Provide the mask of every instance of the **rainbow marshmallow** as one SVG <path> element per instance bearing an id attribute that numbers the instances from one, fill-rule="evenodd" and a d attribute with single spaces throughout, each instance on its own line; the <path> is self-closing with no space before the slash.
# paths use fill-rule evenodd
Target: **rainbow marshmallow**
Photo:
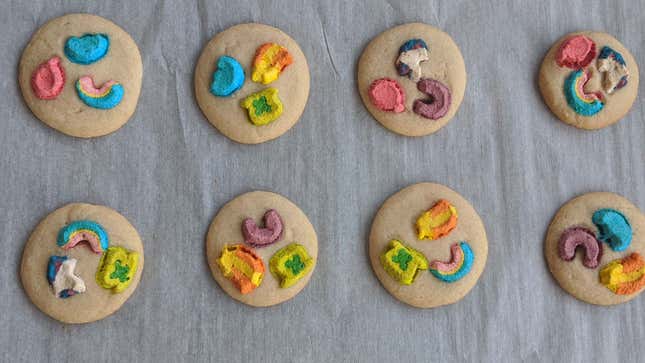
<path id="1" fill-rule="evenodd" d="M 91 76 L 82 76 L 76 83 L 76 88 L 79 98 L 88 106 L 99 109 L 111 109 L 117 106 L 121 101 L 124 95 L 124 90 L 121 84 L 115 81 L 111 80 L 103 84 L 100 88 L 96 88 Z"/>
<path id="2" fill-rule="evenodd" d="M 467 242 L 463 241 L 452 245 L 451 246 L 451 258 L 450 262 L 444 262 L 436 260 L 431 262 L 429 269 L 432 274 L 437 278 L 445 282 L 450 283 L 458 281 L 470 272 L 474 259 L 474 254 L 471 248 Z"/>
<path id="3" fill-rule="evenodd" d="M 592 116 L 599 112 L 603 109 L 602 94 L 598 93 L 585 93 L 584 87 L 589 77 L 588 71 L 582 70 L 578 70 L 572 72 L 565 81 L 564 86 L 564 91 L 567 102 L 572 109 L 577 113 L 584 116 Z"/>
<path id="4" fill-rule="evenodd" d="M 74 248 L 77 245 L 82 242 L 87 242 L 93 252 L 99 254 L 105 251 L 109 245 L 108 235 L 101 225 L 95 222 L 88 220 L 79 220 L 71 223 L 60 230 L 57 239 L 57 245 L 65 250 Z"/>

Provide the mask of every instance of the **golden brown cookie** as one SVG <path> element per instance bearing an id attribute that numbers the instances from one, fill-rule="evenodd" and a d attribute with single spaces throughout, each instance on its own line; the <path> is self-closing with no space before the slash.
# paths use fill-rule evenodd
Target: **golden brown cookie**
<path id="1" fill-rule="evenodd" d="M 591 31 L 582 31 L 568 34 L 559 39 L 546 54 L 540 68 L 538 84 L 544 101 L 554 114 L 563 122 L 582 129 L 599 129 L 615 123 L 628 113 L 637 96 L 639 80 L 639 70 L 635 59 L 626 47 L 609 34 Z"/>
<path id="2" fill-rule="evenodd" d="M 466 85 L 466 71 L 464 61 L 459 48 L 448 34 L 432 26 L 421 23 L 409 23 L 389 29 L 375 37 L 367 46 L 359 59 L 357 76 L 359 92 L 365 106 L 375 119 L 391 131 L 407 136 L 422 136 L 434 133 L 447 124 L 455 115 L 463 99 Z"/>
<path id="3" fill-rule="evenodd" d="M 455 303 L 465 296 L 475 285 L 484 269 L 487 260 L 488 244 L 484 226 L 479 216 L 472 206 L 459 194 L 443 185 L 431 183 L 419 183 L 407 187 L 388 198 L 379 209 L 373 221 L 369 239 L 369 254 L 373 270 L 385 289 L 396 298 L 403 302 L 416 307 L 429 308 Z"/>
<path id="4" fill-rule="evenodd" d="M 262 24 L 250 23 L 231 27 L 213 37 L 204 48 L 197 62 L 194 79 L 195 94 L 199 106 L 206 117 L 222 134 L 235 141 L 246 144 L 256 144 L 275 139 L 286 132 L 297 123 L 304 110 L 309 95 L 310 77 L 306 58 L 297 43 L 288 35 L 276 28 Z M 258 124 L 252 123 L 249 112 L 266 115 L 276 111 L 278 107 L 273 101 L 276 96 L 279 100 L 281 112 L 275 119 Z M 260 94 L 250 98 L 247 106 L 242 105 L 247 97 L 269 89 L 276 89 L 275 95 Z M 254 63 L 258 54 L 261 66 L 257 75 L 253 76 L 255 67 Z M 243 78 L 239 76 L 240 69 L 243 73 Z M 277 79 L 272 80 L 278 74 Z"/>
<path id="5" fill-rule="evenodd" d="M 207 260 L 214 278 L 226 293 L 236 300 L 252 306 L 269 306 L 281 303 L 292 298 L 306 286 L 314 270 L 318 253 L 318 243 L 315 231 L 305 214 L 293 203 L 284 197 L 274 193 L 262 191 L 255 191 L 243 194 L 235 198 L 222 207 L 211 223 L 206 239 Z"/>
<path id="6" fill-rule="evenodd" d="M 645 284 L 645 245 L 645 216 L 639 209 L 626 199 L 614 193 L 602 192 L 586 193 L 573 199 L 563 205 L 554 216 L 548 229 L 544 246 L 545 257 L 551 273 L 562 288 L 575 297 L 588 303 L 600 305 L 611 305 L 618 304 L 631 300 L 641 293 Z M 625 273 L 631 267 L 633 269 L 631 278 L 615 268 L 624 269 Z M 617 283 L 619 279 L 627 278 Z M 613 276 L 612 280 L 607 279 Z"/>
<path id="7" fill-rule="evenodd" d="M 43 312 L 53 318 L 65 323 L 87 323 L 105 318 L 119 309 L 136 289 L 140 279 L 144 264 L 144 254 L 142 242 L 135 228 L 119 213 L 107 207 L 81 203 L 72 203 L 56 210 L 43 219 L 34 230 L 26 243 L 23 253 L 20 273 L 23 286 L 29 298 Z"/>
<path id="8" fill-rule="evenodd" d="M 36 117 L 51 127 L 68 135 L 85 138 L 102 136 L 115 131 L 124 125 L 134 113 L 139 97 L 142 81 L 142 60 L 137 46 L 129 34 L 112 22 L 99 16 L 88 14 L 69 14 L 51 20 L 44 25 L 34 34 L 24 50 L 19 65 L 19 82 L 24 100 Z"/>

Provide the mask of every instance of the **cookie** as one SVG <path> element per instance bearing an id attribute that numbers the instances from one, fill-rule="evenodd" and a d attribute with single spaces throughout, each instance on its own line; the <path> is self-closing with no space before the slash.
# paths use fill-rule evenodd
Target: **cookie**
<path id="1" fill-rule="evenodd" d="M 391 131 L 407 136 L 422 136 L 434 133 L 447 124 L 455 115 L 463 99 L 466 83 L 466 69 L 460 50 L 450 36 L 437 28 L 421 23 L 409 23 L 392 28 L 380 34 L 369 43 L 360 57 L 357 75 L 359 92 L 365 106 L 375 119 Z"/>
<path id="2" fill-rule="evenodd" d="M 137 46 L 129 34 L 112 22 L 99 16 L 87 14 L 69 14 L 51 20 L 44 25 L 34 34 L 24 50 L 19 64 L 19 82 L 24 100 L 35 116 L 54 129 L 71 136 L 87 138 L 101 136 L 114 132 L 125 124 L 134 113 L 139 97 L 142 81 L 142 60 Z"/>
<path id="3" fill-rule="evenodd" d="M 309 95 L 310 77 L 306 58 L 297 43 L 289 36 L 277 28 L 261 24 L 249 23 L 234 26 L 218 34 L 207 43 L 198 59 L 194 77 L 195 95 L 199 106 L 209 122 L 223 134 L 234 141 L 245 144 L 256 144 L 275 139 L 286 132 L 297 123 L 304 110 Z"/>
<path id="4" fill-rule="evenodd" d="M 375 274 L 387 291 L 400 301 L 419 308 L 430 308 L 455 303 L 465 296 L 476 284 L 485 267 L 488 251 L 488 244 L 484 226 L 479 216 L 472 206 L 459 194 L 443 185 L 431 183 L 419 183 L 407 187 L 388 198 L 379 209 L 373 221 L 369 238 L 369 252 L 371 264 Z"/>
<path id="5" fill-rule="evenodd" d="M 140 279 L 144 264 L 144 254 L 142 242 L 136 230 L 123 216 L 108 207 L 81 203 L 73 203 L 56 210 L 43 219 L 31 234 L 24 248 L 20 271 L 23 286 L 30 300 L 43 312 L 56 320 L 66 323 L 87 323 L 105 318 L 119 309 L 136 289 Z"/>
<path id="6" fill-rule="evenodd" d="M 615 123 L 625 116 L 632 106 L 637 96 L 639 79 L 638 65 L 630 52 L 620 42 L 610 35 L 600 32 L 585 31 L 567 34 L 557 41 L 546 54 L 540 68 L 538 84 L 543 98 L 549 108 L 561 121 L 581 129 L 600 129 Z"/>
<path id="7" fill-rule="evenodd" d="M 255 191 L 240 195 L 222 207 L 211 223 L 206 239 L 207 260 L 214 278 L 224 291 L 234 299 L 249 305 L 258 307 L 276 305 L 292 298 L 306 286 L 314 270 L 318 254 L 318 244 L 315 230 L 304 213 L 293 203 L 284 197 L 274 193 L 262 191 Z"/>
<path id="8" fill-rule="evenodd" d="M 550 271 L 560 286 L 571 295 L 585 302 L 598 305 L 611 305 L 618 304 L 631 300 L 641 293 L 645 284 L 645 215 L 627 199 L 614 193 L 604 192 L 594 192 L 579 196 L 565 203 L 554 216 L 548 229 L 544 246 L 545 257 Z"/>

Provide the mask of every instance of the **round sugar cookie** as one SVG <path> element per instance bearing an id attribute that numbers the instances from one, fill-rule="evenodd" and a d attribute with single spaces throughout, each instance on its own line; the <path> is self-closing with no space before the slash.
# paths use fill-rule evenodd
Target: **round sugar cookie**
<path id="1" fill-rule="evenodd" d="M 641 293 L 645 284 L 645 219 L 645 215 L 627 199 L 614 193 L 604 192 L 595 192 L 582 195 L 572 199 L 563 205 L 554 216 L 548 229 L 544 246 L 545 257 L 550 271 L 560 286 L 571 295 L 585 302 L 598 305 L 611 305 L 618 304 L 631 300 Z M 620 264 L 620 269 L 631 267 L 634 274 L 622 283 L 615 284 L 616 280 L 626 276 L 615 269 Z M 613 272 L 614 280 L 604 279 L 611 277 Z"/>
<path id="2" fill-rule="evenodd" d="M 637 96 L 639 80 L 639 70 L 636 61 L 627 48 L 612 36 L 603 32 L 583 31 L 568 34 L 559 39 L 546 54 L 540 68 L 538 84 L 543 98 L 548 107 L 561 121 L 581 129 L 600 129 L 613 124 L 625 116 L 632 106 Z"/>
<path id="3" fill-rule="evenodd" d="M 460 195 L 446 186 L 432 183 L 419 183 L 407 187 L 389 197 L 380 208 L 373 221 L 369 238 L 369 254 L 372 267 L 377 277 L 388 292 L 402 302 L 420 308 L 430 308 L 455 303 L 464 297 L 476 284 L 485 267 L 488 251 L 488 244 L 485 229 L 481 219 L 472 206 Z M 422 239 L 419 239 L 418 218 L 430 215 L 421 222 Z"/>
<path id="4" fill-rule="evenodd" d="M 119 213 L 107 207 L 82 203 L 73 203 L 64 206 L 51 213 L 40 222 L 30 236 L 24 248 L 20 271 L 22 284 L 30 300 L 43 312 L 56 320 L 66 323 L 87 323 L 102 319 L 117 311 L 135 291 L 140 279 L 144 264 L 144 254 L 142 242 L 135 228 Z"/>
<path id="5" fill-rule="evenodd" d="M 318 254 L 318 243 L 316 233 L 308 218 L 293 202 L 278 194 L 262 191 L 252 191 L 236 197 L 221 208 L 211 223 L 206 239 L 206 251 L 208 263 L 214 278 L 224 291 L 234 299 L 251 306 L 261 307 L 279 304 L 294 297 L 307 285 L 314 271 Z"/>
<path id="6" fill-rule="evenodd" d="M 19 64 L 19 82 L 24 100 L 35 116 L 54 129 L 71 136 L 86 138 L 102 136 L 114 132 L 125 124 L 133 114 L 136 108 L 142 84 L 142 60 L 136 44 L 127 32 L 112 22 L 99 16 L 88 14 L 68 14 L 49 21 L 34 34 L 24 50 Z"/>
<path id="7" fill-rule="evenodd" d="M 387 30 L 375 37 L 365 48 L 358 63 L 357 77 L 359 92 L 365 106 L 375 119 L 391 131 L 407 136 L 422 136 L 434 133 L 444 126 L 454 117 L 464 97 L 467 76 L 464 60 L 458 47 L 448 34 L 432 26 L 421 23 L 408 23 Z"/>
<path id="8" fill-rule="evenodd" d="M 199 106 L 209 122 L 223 134 L 234 141 L 245 144 L 257 144 L 277 138 L 286 132 L 297 123 L 305 108 L 309 93 L 310 83 L 310 75 L 306 58 L 299 46 L 290 36 L 278 29 L 264 24 L 248 23 L 233 26 L 219 33 L 206 44 L 197 62 L 194 78 L 195 95 Z M 264 116 L 271 116 L 270 121 L 266 120 L 257 125 L 250 120 L 249 112 Z M 255 59 L 261 52 L 260 63 L 267 67 L 258 67 L 258 76 L 254 80 Z M 276 96 L 271 96 L 260 94 L 257 98 L 252 96 L 270 89 L 277 90 Z M 248 98 L 250 110 L 241 105 Z M 278 98 L 281 106 L 272 101 L 273 97 Z M 277 112 L 278 108 L 282 110 L 275 118 L 272 112 Z"/>

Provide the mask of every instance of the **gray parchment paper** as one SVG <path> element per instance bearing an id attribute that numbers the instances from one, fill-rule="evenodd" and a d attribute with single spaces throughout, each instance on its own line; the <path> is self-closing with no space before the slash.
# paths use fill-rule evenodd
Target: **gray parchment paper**
<path id="1" fill-rule="evenodd" d="M 0 236 L 0 361 L 195 361 L 328 362 L 501 361 L 632 362 L 645 360 L 645 297 L 608 309 L 580 303 L 559 288 L 547 270 L 543 256 L 543 239 L 550 219 L 563 202 L 581 193 L 602 190 L 620 193 L 645 210 L 645 134 L 643 89 L 629 115 L 615 126 L 596 132 L 579 131 L 556 120 L 543 103 L 536 86 L 537 69 L 546 51 L 557 38 L 570 31 L 593 28 L 613 34 L 631 50 L 642 68 L 645 64 L 645 1 L 331 1 L 174 1 L 80 2 L 3 0 L 0 6 Z M 137 111 L 128 124 L 113 135 L 91 140 L 75 139 L 53 131 L 33 117 L 22 101 L 17 84 L 18 58 L 33 32 L 48 19 L 71 12 L 90 12 L 106 17 L 123 27 L 139 45 L 144 64 L 144 83 Z M 373 275 L 367 256 L 367 236 L 375 211 L 388 196 L 411 183 L 430 180 L 450 186 L 470 201 L 485 221 L 490 245 L 489 262 L 477 286 L 458 304 L 432 310 L 413 309 L 391 298 Z M 57 207 L 72 201 L 99 203 L 115 208 L 132 222 L 144 240 L 146 263 L 139 288 L 116 315 L 85 326 L 64 326 L 42 314 L 28 300 L 20 285 L 18 273 L 23 245 L 38 221 Z M 240 22 L 260 22 L 279 27 L 299 42 L 310 63 L 312 86 L 308 104 L 300 122 L 279 140 L 255 146 L 237 145 L 220 134 L 203 117 L 194 101 L 192 80 L 195 62 L 205 42 L 221 30 Z M 308 287 L 293 300 L 268 309 L 252 309 L 230 299 L 212 279 L 205 260 L 204 237 L 213 216 L 224 203 L 240 193 L 257 189 L 271 190 L 290 198 L 304 210 L 317 230 L 320 243 L 319 263 Z M 405 138 L 384 130 L 365 110 L 356 91 L 356 61 L 369 39 L 389 27 L 411 21 L 424 21 L 447 31 L 461 48 L 469 75 L 465 99 L 454 120 L 437 134 L 422 138 Z"/>

